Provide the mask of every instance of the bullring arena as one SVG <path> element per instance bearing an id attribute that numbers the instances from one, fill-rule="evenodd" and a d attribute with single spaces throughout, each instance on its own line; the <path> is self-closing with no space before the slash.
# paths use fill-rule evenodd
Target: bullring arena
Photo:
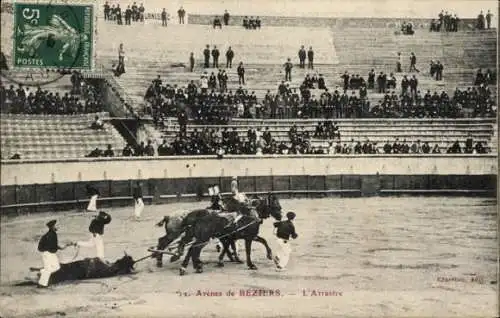
<path id="1" fill-rule="evenodd" d="M 2 51 L 9 69 L 2 69 L 1 166 L 1 317 L 404 317 L 493 317 L 499 314 L 498 290 L 497 133 L 497 102 L 496 61 L 498 3 L 490 1 L 414 2 L 388 1 L 382 7 L 373 1 L 337 2 L 258 2 L 254 4 L 195 0 L 165 5 L 158 1 L 144 2 L 144 16 L 121 25 L 113 15 L 103 17 L 104 0 L 94 6 L 93 66 L 89 69 L 24 69 L 12 66 L 16 50 L 12 36 L 14 4 L 2 3 Z M 280 201 L 283 216 L 289 211 L 297 213 L 294 222 L 298 237 L 290 242 L 292 250 L 286 269 L 279 271 L 258 242 L 252 244 L 252 258 L 256 271 L 226 259 L 223 267 L 217 267 L 218 254 L 214 239 L 202 250 L 203 274 L 189 265 L 185 276 L 179 276 L 180 261 L 170 262 L 166 254 L 161 269 L 148 251 L 166 231 L 156 225 L 163 217 L 209 207 L 215 184 L 225 198 L 230 199 L 235 175 L 239 191 L 252 200 L 274 194 Z M 104 231 L 105 261 L 114 262 L 126 253 L 137 260 L 133 274 L 107 278 L 70 281 L 38 288 L 31 267 L 43 267 L 37 245 L 49 220 L 57 220 L 59 245 L 84 240 L 90 236 L 87 229 L 96 212 L 87 210 L 90 197 L 86 185 L 98 189 L 97 211 L 106 211 L 113 218 Z M 97 256 L 93 247 L 70 247 L 58 252 L 61 264 Z M 274 255 L 279 251 L 271 217 L 263 220 L 259 234 L 269 243 Z M 297 53 L 301 46 L 314 49 L 314 68 L 300 67 Z M 203 48 L 220 48 L 219 68 L 204 66 Z M 204 72 L 216 74 L 226 70 L 227 81 L 216 77 L 216 85 L 204 95 Z M 133 216 L 139 185 L 145 205 L 140 218 Z M 215 29 L 211 23 L 226 10 L 231 14 L 228 24 Z M 430 31 L 432 18 L 437 24 L 441 10 L 451 13 L 439 30 Z M 429 70 L 430 61 L 443 63 L 442 78 Z M 403 78 L 416 76 L 419 86 L 404 89 Z M 226 67 L 226 50 L 230 45 L 235 53 L 232 68 Z M 395 79 L 395 89 L 379 78 L 380 71 Z M 287 57 L 293 65 L 291 80 L 284 81 Z M 245 69 L 245 84 L 240 84 L 237 68 L 241 61 Z M 261 28 L 243 27 L 243 20 L 258 20 Z M 181 5 L 186 10 L 185 23 L 180 23 L 177 11 Z M 418 72 L 411 69 L 410 54 L 415 53 Z M 477 15 L 494 13 L 488 25 Z M 163 26 L 161 13 L 164 6 L 170 17 Z M 125 9 L 132 3 L 108 1 Z M 245 249 L 242 243 L 238 253 L 245 262 Z M 401 72 L 397 72 L 398 51 L 401 55 Z M 375 82 L 370 83 L 369 72 L 374 68 Z M 195 53 L 192 71 L 188 53 Z M 321 87 L 318 78 L 323 77 L 327 90 Z M 193 94 L 188 85 L 192 81 L 197 91 Z M 154 87 L 158 75 L 163 83 Z M 454 30 L 454 15 L 460 17 Z M 72 54 L 68 50 L 60 64 Z M 341 77 L 347 70 L 350 80 Z"/>

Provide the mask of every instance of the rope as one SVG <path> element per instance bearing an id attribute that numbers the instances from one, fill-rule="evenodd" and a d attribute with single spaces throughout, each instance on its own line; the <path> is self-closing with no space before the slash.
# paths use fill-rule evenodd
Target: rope
<path id="1" fill-rule="evenodd" d="M 257 219 L 244 226 L 241 227 L 231 232 L 215 238 L 220 240 L 222 238 L 229 236 L 242 230 L 258 222 L 260 222 L 261 221 Z M 206 243 L 202 243 L 194 244 L 194 242 L 191 242 L 185 245 L 186 247 L 192 245 L 193 245 L 192 247 L 200 246 L 205 244 Z"/>

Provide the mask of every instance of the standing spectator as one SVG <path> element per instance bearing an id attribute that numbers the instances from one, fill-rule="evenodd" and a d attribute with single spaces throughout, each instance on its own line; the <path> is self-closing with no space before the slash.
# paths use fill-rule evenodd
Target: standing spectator
<path id="1" fill-rule="evenodd" d="M 371 69 L 371 70 L 368 75 L 368 89 L 373 89 L 374 87 L 375 78 L 375 74 L 374 69 Z"/>
<path id="2" fill-rule="evenodd" d="M 402 92 L 401 90 L 401 95 L 406 95 L 407 93 L 408 88 L 410 85 L 410 84 L 409 80 L 408 80 L 406 75 L 404 75 L 402 80 L 401 81 L 401 86 Z"/>
<path id="3" fill-rule="evenodd" d="M 237 71 L 239 83 L 239 85 L 245 85 L 245 68 L 243 66 L 243 62 L 240 62 L 239 67 L 238 65 Z"/>
<path id="4" fill-rule="evenodd" d="M 378 93 L 385 93 L 387 77 L 386 76 L 382 71 L 378 77 L 377 76 Z"/>
<path id="5" fill-rule="evenodd" d="M 178 13 L 179 20 L 179 24 L 184 24 L 184 20 L 185 14 L 186 13 L 182 6 L 181 6 L 177 13 Z"/>
<path id="6" fill-rule="evenodd" d="M 435 67 L 436 75 L 436 80 L 442 80 L 442 75 L 444 67 L 440 62 L 441 61 L 437 61 L 437 63 Z"/>
<path id="7" fill-rule="evenodd" d="M 213 58 L 213 68 L 218 68 L 218 60 L 220 53 L 216 46 L 215 45 L 211 53 L 211 54 Z"/>
<path id="8" fill-rule="evenodd" d="M 135 219 L 137 222 L 140 218 L 144 208 L 143 196 L 142 189 L 142 184 L 139 180 L 133 190 L 134 206 L 134 213 Z"/>
<path id="9" fill-rule="evenodd" d="M 124 65 L 125 54 L 124 47 L 123 43 L 120 43 L 118 51 L 118 62 Z"/>
<path id="10" fill-rule="evenodd" d="M 139 18 L 140 22 L 144 22 L 145 9 L 142 3 L 141 3 L 140 7 L 138 9 Z"/>
<path id="11" fill-rule="evenodd" d="M 203 52 L 204 58 L 204 68 L 209 68 L 210 52 L 209 45 L 206 45 L 206 47 Z"/>
<path id="12" fill-rule="evenodd" d="M 165 8 L 163 8 L 163 10 L 161 14 L 162 24 L 162 26 L 165 26 L 166 28 L 167 24 L 167 13 Z"/>
<path id="13" fill-rule="evenodd" d="M 313 69 L 314 52 L 312 48 L 313 47 L 310 47 L 307 53 L 308 61 L 308 67 L 309 69 Z"/>
<path id="14" fill-rule="evenodd" d="M 125 25 L 130 25 L 131 23 L 132 15 L 132 11 L 129 5 L 125 11 Z"/>
<path id="15" fill-rule="evenodd" d="M 410 65 L 409 72 L 415 71 L 418 72 L 420 71 L 416 68 L 416 66 L 417 59 L 414 53 L 412 52 L 410 56 Z"/>
<path id="16" fill-rule="evenodd" d="M 7 64 L 7 60 L 3 52 L 0 52 L 0 70 L 9 70 L 9 68 Z"/>
<path id="17" fill-rule="evenodd" d="M 414 74 L 410 80 L 409 79 L 410 92 L 412 99 L 415 99 L 417 93 L 418 81 L 415 75 Z"/>
<path id="18" fill-rule="evenodd" d="M 110 7 L 107 1 L 106 1 L 104 5 L 104 20 L 110 20 Z"/>
<path id="19" fill-rule="evenodd" d="M 290 58 L 288 58 L 286 63 L 284 64 L 285 70 L 285 81 L 291 81 L 291 73 L 293 66 L 293 65 Z M 304 63 L 303 60 L 302 63 Z M 304 52 L 305 54 L 305 49 Z M 305 57 L 304 58 L 305 60 Z"/>
<path id="20" fill-rule="evenodd" d="M 492 15 L 489 9 L 486 15 L 487 30 L 488 29 L 490 29 L 491 23 L 491 19 L 493 15 L 493 13 Z"/>
<path id="21" fill-rule="evenodd" d="M 402 61 L 401 52 L 398 52 L 397 54 L 396 71 L 397 73 L 401 73 L 402 71 L 402 63 L 401 63 Z"/>
<path id="22" fill-rule="evenodd" d="M 482 10 L 478 16 L 477 21 L 477 28 L 480 30 L 484 30 L 485 26 L 485 18 L 483 12 Z"/>
<path id="23" fill-rule="evenodd" d="M 227 26 L 228 26 L 230 15 L 226 9 L 223 16 L 224 25 Z"/>
<path id="24" fill-rule="evenodd" d="M 301 68 L 305 68 L 306 50 L 305 52 L 304 46 L 301 46 L 301 48 L 298 53 L 299 61 L 299 67 Z"/>
<path id="25" fill-rule="evenodd" d="M 115 10 L 116 17 L 117 23 L 118 25 L 122 25 L 123 24 L 122 19 L 122 12 L 119 4 L 118 4 Z"/>
<path id="26" fill-rule="evenodd" d="M 234 57 L 234 50 L 233 52 L 230 45 L 228 49 L 226 52 L 226 68 L 232 68 L 232 61 Z"/>
<path id="27" fill-rule="evenodd" d="M 192 52 L 191 51 L 189 60 L 190 64 L 190 72 L 193 72 L 195 65 L 194 53 Z"/>

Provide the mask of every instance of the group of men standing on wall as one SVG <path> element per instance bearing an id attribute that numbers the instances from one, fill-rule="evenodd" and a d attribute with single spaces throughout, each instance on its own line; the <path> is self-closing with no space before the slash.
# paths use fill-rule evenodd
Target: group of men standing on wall
<path id="1" fill-rule="evenodd" d="M 144 22 L 145 14 L 145 9 L 142 3 L 138 7 L 135 1 L 132 6 L 128 5 L 124 12 L 118 3 L 116 7 L 113 5 L 110 6 L 107 1 L 104 5 L 104 20 L 115 21 L 120 25 L 123 25 L 122 15 L 124 15 L 125 25 L 130 25 L 132 21 L 136 22 L 137 21 Z"/>

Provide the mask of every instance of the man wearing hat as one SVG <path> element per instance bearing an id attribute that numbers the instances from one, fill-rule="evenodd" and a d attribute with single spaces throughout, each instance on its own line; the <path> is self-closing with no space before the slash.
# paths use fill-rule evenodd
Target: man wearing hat
<path id="1" fill-rule="evenodd" d="M 96 256 L 104 262 L 104 245 L 103 241 L 104 225 L 111 223 L 111 216 L 105 212 L 100 211 L 98 215 L 94 217 L 90 224 L 89 229 L 90 234 L 91 232 L 91 237 L 89 241 L 83 241 L 77 242 L 77 247 L 91 247 L 95 246 L 96 250 Z"/>
<path id="2" fill-rule="evenodd" d="M 275 222 L 274 227 L 276 228 L 277 232 L 276 231 L 278 245 L 280 246 L 280 250 L 277 251 L 277 255 L 273 258 L 278 270 L 283 270 L 286 266 L 289 260 L 290 255 L 291 251 L 290 240 L 290 236 L 295 240 L 298 236 L 295 231 L 294 225 L 292 221 L 296 215 L 294 212 L 289 212 L 286 214 L 287 220 L 283 221 Z"/>
<path id="3" fill-rule="evenodd" d="M 58 244 L 58 238 L 57 233 L 56 220 L 52 220 L 45 224 L 50 229 L 41 238 L 38 245 L 38 251 L 42 254 L 43 267 L 40 272 L 39 287 L 46 288 L 48 285 L 51 274 L 55 272 L 60 269 L 60 265 L 59 260 L 56 253 L 58 250 L 62 250 L 69 246 L 74 244 L 69 244 L 61 248 Z"/>

